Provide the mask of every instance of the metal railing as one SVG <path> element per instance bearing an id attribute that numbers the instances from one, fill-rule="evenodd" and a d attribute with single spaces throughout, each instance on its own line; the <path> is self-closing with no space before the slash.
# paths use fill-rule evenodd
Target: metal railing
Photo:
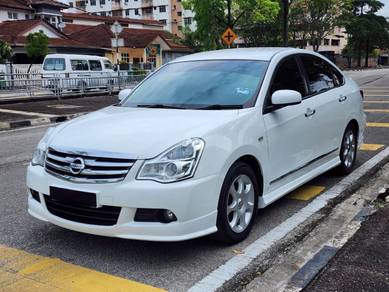
<path id="1" fill-rule="evenodd" d="M 86 95 L 101 94 L 105 93 L 110 94 L 117 92 L 124 88 L 133 88 L 147 76 L 149 72 L 143 71 L 141 72 L 120 72 L 120 76 L 118 73 L 98 74 L 86 74 L 83 76 L 67 77 L 63 74 L 53 75 L 48 76 L 44 74 L 14 74 L 10 75 L 4 74 L 0 75 L 0 98 L 25 97 L 37 97 L 54 96 L 58 98 L 69 95 Z"/>

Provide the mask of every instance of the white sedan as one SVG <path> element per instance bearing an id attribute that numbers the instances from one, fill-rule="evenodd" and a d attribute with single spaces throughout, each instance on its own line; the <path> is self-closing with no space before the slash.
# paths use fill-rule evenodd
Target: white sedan
<path id="1" fill-rule="evenodd" d="M 28 211 L 34 217 L 73 230 L 93 234 L 131 239 L 159 241 L 180 241 L 211 234 L 226 242 L 238 242 L 247 237 L 254 223 L 258 208 L 263 208 L 315 177 L 335 167 L 344 175 L 352 171 L 365 125 L 362 103 L 363 96 L 356 83 L 346 76 L 333 64 L 321 55 L 303 50 L 287 48 L 254 48 L 224 50 L 195 54 L 180 58 L 162 67 L 137 86 L 131 93 L 124 91 L 120 103 L 89 114 L 49 129 L 38 145 L 27 173 L 28 199 Z"/>

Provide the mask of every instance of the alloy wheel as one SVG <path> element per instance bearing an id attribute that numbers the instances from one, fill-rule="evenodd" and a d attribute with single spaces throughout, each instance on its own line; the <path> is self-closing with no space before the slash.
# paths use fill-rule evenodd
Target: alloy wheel
<path id="1" fill-rule="evenodd" d="M 239 233 L 245 231 L 250 222 L 254 212 L 255 192 L 253 183 L 250 178 L 246 175 L 240 175 L 235 178 L 229 189 L 228 197 L 227 210 L 227 217 L 229 225 L 234 232 Z"/>
<path id="2" fill-rule="evenodd" d="M 354 134 L 353 131 L 349 130 L 344 137 L 343 142 L 343 151 L 342 156 L 344 164 L 347 168 L 350 168 L 353 164 L 356 152 L 356 139 Z"/>

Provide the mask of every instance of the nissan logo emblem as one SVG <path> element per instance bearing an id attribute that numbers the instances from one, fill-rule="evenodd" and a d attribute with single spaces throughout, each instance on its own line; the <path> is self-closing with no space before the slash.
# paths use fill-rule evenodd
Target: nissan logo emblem
<path id="1" fill-rule="evenodd" d="M 70 169 L 71 173 L 76 175 L 81 173 L 85 168 L 85 163 L 83 159 L 81 158 L 75 158 L 70 164 Z"/>

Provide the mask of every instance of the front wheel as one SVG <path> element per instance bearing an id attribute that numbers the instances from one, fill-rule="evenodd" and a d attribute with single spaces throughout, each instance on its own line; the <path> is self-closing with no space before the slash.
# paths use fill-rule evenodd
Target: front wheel
<path id="1" fill-rule="evenodd" d="M 356 158 L 357 152 L 357 136 L 358 134 L 356 129 L 350 124 L 346 129 L 344 134 L 340 151 L 340 156 L 341 164 L 337 167 L 338 172 L 342 175 L 346 175 L 352 172 L 355 165 Z"/>
<path id="2" fill-rule="evenodd" d="M 227 174 L 223 184 L 219 200 L 218 209 L 217 225 L 218 231 L 216 234 L 216 239 L 228 243 L 236 243 L 245 239 L 248 235 L 251 229 L 255 219 L 257 211 L 259 186 L 254 172 L 250 166 L 244 163 L 238 162 L 232 166 Z"/>

